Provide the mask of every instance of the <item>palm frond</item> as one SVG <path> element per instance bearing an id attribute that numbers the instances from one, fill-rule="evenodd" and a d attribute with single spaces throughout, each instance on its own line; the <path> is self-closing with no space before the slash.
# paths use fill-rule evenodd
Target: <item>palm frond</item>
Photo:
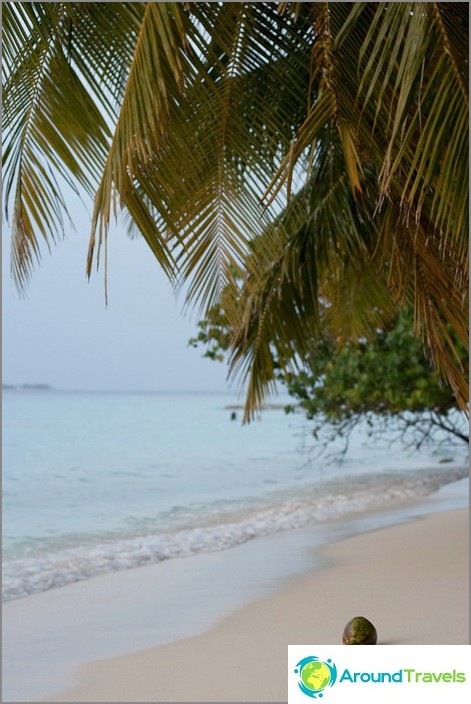
<path id="1" fill-rule="evenodd" d="M 147 3 L 139 24 L 119 115 L 115 128 L 112 142 L 95 200 L 87 267 L 87 272 L 90 276 L 95 247 L 95 232 L 99 229 L 99 252 L 103 239 L 107 237 L 111 215 L 117 213 L 119 208 L 125 206 L 167 274 L 171 273 L 171 257 L 160 229 L 147 205 L 151 195 L 148 183 L 151 179 L 151 169 L 161 144 L 165 139 L 172 106 L 179 101 L 184 85 L 185 50 L 187 38 L 187 20 L 180 3 Z M 144 180 L 147 198 L 143 198 L 135 183 Z"/>
<path id="2" fill-rule="evenodd" d="M 340 64 L 338 54 L 335 21 L 339 11 L 332 3 L 313 3 L 313 38 L 310 60 L 310 91 L 307 95 L 307 116 L 298 129 L 289 151 L 284 158 L 265 193 L 270 203 L 286 181 L 288 193 L 291 192 L 293 175 L 297 163 L 309 151 L 314 160 L 316 145 L 327 124 L 335 128 L 338 132 L 343 149 L 344 158 L 353 193 L 361 193 L 362 164 L 357 147 L 358 139 L 356 130 L 354 106 L 356 81 L 346 80 L 339 71 L 339 64 L 343 71 L 348 70 L 348 66 Z M 345 16 L 345 10 L 341 7 L 340 14 Z"/>
<path id="3" fill-rule="evenodd" d="M 24 287 L 40 251 L 37 231 L 48 243 L 62 233 L 64 215 L 68 210 L 62 192 L 64 183 L 75 189 L 79 186 L 91 191 L 91 174 L 101 169 L 106 151 L 108 128 L 90 96 L 64 54 L 65 30 L 66 21 L 58 7 L 41 16 L 40 32 L 36 30 L 34 40 L 18 55 L 18 47 L 6 41 L 10 58 L 16 56 L 16 63 L 9 65 L 4 94 L 3 126 L 4 142 L 5 210 L 8 218 L 9 202 L 13 202 L 12 237 L 12 271 L 20 289 Z M 27 22 L 34 13 L 31 8 L 15 10 L 19 15 L 16 20 L 20 24 Z"/>
<path id="4" fill-rule="evenodd" d="M 423 208 L 427 209 L 431 227 L 440 231 L 444 248 L 449 237 L 463 266 L 467 260 L 468 207 L 467 186 L 468 182 L 469 112 L 469 98 L 467 85 L 468 57 L 467 42 L 469 10 L 460 3 L 390 3 L 376 13 L 360 55 L 361 82 L 359 88 L 359 96 L 365 117 L 365 108 L 373 108 L 376 117 L 381 113 L 388 118 L 374 136 L 385 142 L 384 157 L 380 174 L 380 196 L 398 196 L 405 215 L 413 212 L 418 217 Z"/>
<path id="5" fill-rule="evenodd" d="M 464 349 L 469 349 L 468 338 L 468 291 L 456 287 L 456 264 L 457 254 L 449 247 L 444 251 L 440 237 L 431 235 L 431 227 L 423 215 L 414 232 L 401 221 L 397 208 L 390 208 L 383 218 L 379 234 L 378 247 L 384 247 L 379 259 L 388 263 L 388 288 L 393 299 L 399 304 L 412 303 L 415 311 L 414 324 L 416 333 L 422 337 L 425 350 L 439 374 L 446 379 L 453 390 L 461 408 L 466 409 L 468 402 L 468 375 L 450 334 L 451 329 Z"/>
<path id="6" fill-rule="evenodd" d="M 183 282 L 188 281 L 188 300 L 204 309 L 214 304 L 229 280 L 232 268 L 241 264 L 249 240 L 260 233 L 269 222 L 261 204 L 261 195 L 281 148 L 285 148 L 293 135 L 293 122 L 299 122 L 304 111 L 304 96 L 293 84 L 293 79 L 308 81 L 307 61 L 311 23 L 303 17 L 291 22 L 282 21 L 275 8 L 262 10 L 252 3 L 222 4 L 216 7 L 197 3 L 189 14 L 169 3 L 150 4 L 141 26 L 142 37 L 138 41 L 107 166 L 95 203 L 94 223 L 99 225 L 101 236 L 106 233 L 111 211 L 133 198 L 142 212 L 151 208 L 154 217 L 138 223 L 144 237 L 161 260 L 163 251 L 175 275 Z M 155 13 L 180 17 L 172 26 L 183 28 L 168 53 L 159 57 L 165 45 L 158 40 L 160 29 L 156 24 Z M 159 61 L 163 84 L 171 97 L 159 103 L 159 89 L 153 80 L 153 68 Z M 176 60 L 182 81 L 176 80 L 172 73 Z M 95 244 L 92 236 L 89 261 L 89 269 Z"/>
<path id="7" fill-rule="evenodd" d="M 185 171 L 186 200 L 182 219 L 175 224 L 180 236 L 180 269 L 183 280 L 191 278 L 187 299 L 204 309 L 214 304 L 230 280 L 233 267 L 240 267 L 250 240 L 259 235 L 268 224 L 269 218 L 262 208 L 261 201 L 268 174 L 272 173 L 280 148 L 286 148 L 293 135 L 293 124 L 304 111 L 303 97 L 293 85 L 293 77 L 307 85 L 306 61 L 310 23 L 301 18 L 299 27 L 282 21 L 275 8 L 259 8 L 255 3 L 233 3 L 224 5 L 216 16 L 206 9 L 198 14 L 198 20 L 212 39 L 203 50 L 203 65 L 208 68 L 201 85 L 189 96 L 189 113 L 195 116 L 190 125 L 194 141 L 192 147 L 194 158 Z M 176 214 L 181 210 L 178 197 L 171 209 Z"/>
<path id="8" fill-rule="evenodd" d="M 249 420 L 261 405 L 265 392 L 274 381 L 276 373 L 274 357 L 287 367 L 295 368 L 310 353 L 312 341 L 322 334 L 327 334 L 338 342 L 370 334 L 379 323 L 389 320 L 394 310 L 387 292 L 385 281 L 372 261 L 375 230 L 372 211 L 355 201 L 338 131 L 333 125 L 334 137 L 326 130 L 322 141 L 318 143 L 317 154 L 309 182 L 291 201 L 285 212 L 251 246 L 251 252 L 245 263 L 246 276 L 233 315 L 224 306 L 235 336 L 232 342 L 231 373 L 248 384 L 245 419 Z M 374 184 L 374 174 L 365 173 L 365 186 Z"/>
<path id="9" fill-rule="evenodd" d="M 95 236 L 106 243 L 110 218 L 124 208 L 173 282 L 187 286 L 188 301 L 204 311 L 223 297 L 234 329 L 232 370 L 249 380 L 248 416 L 274 379 L 273 351 L 293 365 L 305 352 L 306 336 L 315 335 L 321 323 L 340 339 L 366 332 L 397 303 L 414 302 L 417 328 L 439 368 L 464 403 L 465 389 L 448 332 L 451 327 L 464 342 L 468 333 L 462 314 L 468 279 L 468 7 L 461 3 L 8 3 L 4 4 L 4 95 L 6 214 L 13 201 L 13 267 L 22 286 L 41 250 L 39 234 L 48 242 L 59 234 L 68 207 L 61 190 L 64 183 L 96 193 L 88 265 L 89 272 L 95 254 Z M 231 283 L 234 269 L 246 271 L 242 291 Z M 386 301 L 384 275 L 394 303 Z"/>

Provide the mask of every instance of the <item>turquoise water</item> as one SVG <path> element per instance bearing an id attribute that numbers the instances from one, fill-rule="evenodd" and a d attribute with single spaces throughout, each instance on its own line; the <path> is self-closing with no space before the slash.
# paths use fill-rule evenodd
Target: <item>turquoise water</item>
<path id="1" fill-rule="evenodd" d="M 110 571 L 233 546 L 257 536 L 392 503 L 402 499 L 429 494 L 445 484 L 467 475 L 465 452 L 461 446 L 446 443 L 436 449 L 410 454 L 399 445 L 375 444 L 360 430 L 352 439 L 348 453 L 342 461 L 327 463 L 325 456 L 313 455 L 309 427 L 302 414 L 286 416 L 282 409 L 265 410 L 261 420 L 242 427 L 240 410 L 236 420 L 231 422 L 229 405 L 236 403 L 235 396 L 212 394 L 84 393 L 35 391 L 4 391 L 3 396 L 3 499 L 4 599 L 15 598 Z"/>

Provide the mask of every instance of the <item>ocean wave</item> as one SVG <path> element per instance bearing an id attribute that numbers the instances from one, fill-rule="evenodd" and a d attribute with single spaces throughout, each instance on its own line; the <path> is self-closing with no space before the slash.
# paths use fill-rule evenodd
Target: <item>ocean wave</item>
<path id="1" fill-rule="evenodd" d="M 230 503 L 218 511 L 200 511 L 198 523 L 187 527 L 175 525 L 167 532 L 151 533 L 81 545 L 44 554 L 5 561 L 3 567 L 3 602 L 87 579 L 102 574 L 160 562 L 167 559 L 226 549 L 245 542 L 253 538 L 329 520 L 370 509 L 384 507 L 395 502 L 431 494 L 445 484 L 467 477 L 467 467 L 447 465 L 441 468 L 430 468 L 399 473 L 363 475 L 354 482 L 340 479 L 306 486 L 296 492 L 273 493 L 269 502 L 256 505 L 251 502 L 231 508 Z"/>

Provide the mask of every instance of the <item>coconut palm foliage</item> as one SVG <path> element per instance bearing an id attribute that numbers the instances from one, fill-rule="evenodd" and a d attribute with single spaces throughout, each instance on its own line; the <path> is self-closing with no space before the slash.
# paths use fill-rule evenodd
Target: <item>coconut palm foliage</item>
<path id="1" fill-rule="evenodd" d="M 84 189 L 95 196 L 87 272 L 106 241 L 111 217 L 124 210 L 175 285 L 187 284 L 188 300 L 203 313 L 222 299 L 233 330 L 231 370 L 248 380 L 248 416 L 258 406 L 274 378 L 273 352 L 292 364 L 303 357 L 320 327 L 319 300 L 334 340 L 366 333 L 405 302 L 414 303 L 416 333 L 422 336 L 438 370 L 447 378 L 463 406 L 467 398 L 466 377 L 449 331 L 467 342 L 468 218 L 468 3 L 3 3 L 5 211 L 12 224 L 14 276 L 23 288 L 40 253 L 40 239 L 48 243 L 60 234 L 67 209 L 66 188 Z"/>

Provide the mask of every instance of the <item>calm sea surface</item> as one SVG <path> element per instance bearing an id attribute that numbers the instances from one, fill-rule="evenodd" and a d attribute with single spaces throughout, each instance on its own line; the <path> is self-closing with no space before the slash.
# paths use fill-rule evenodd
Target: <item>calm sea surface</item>
<path id="1" fill-rule="evenodd" d="M 213 394 L 78 393 L 35 391 L 3 391 L 3 599 L 7 600 L 73 582 L 104 572 L 161 561 L 168 558 L 227 548 L 257 536 L 388 504 L 401 499 L 428 495 L 443 485 L 467 475 L 465 450 L 458 444 L 445 443 L 438 448 L 410 455 L 401 445 L 377 445 L 360 431 L 351 440 L 349 452 L 342 461 L 327 463 L 325 457 L 312 455 L 313 441 L 309 434 L 309 425 L 302 414 L 286 416 L 282 409 L 264 411 L 261 421 L 242 427 L 240 410 L 236 421 L 231 421 L 228 405 L 236 403 L 235 397 Z"/>

